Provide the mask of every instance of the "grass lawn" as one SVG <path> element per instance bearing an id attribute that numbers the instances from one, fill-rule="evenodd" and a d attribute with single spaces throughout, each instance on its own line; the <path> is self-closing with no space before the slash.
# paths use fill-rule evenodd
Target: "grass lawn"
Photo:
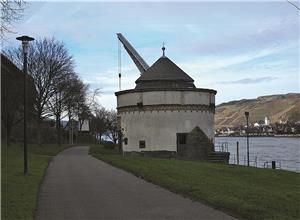
<path id="1" fill-rule="evenodd" d="M 21 143 L 9 146 L 1 146 L 1 164 L 2 168 L 1 191 L 1 219 L 6 220 L 29 219 L 33 219 L 35 210 L 37 203 L 38 191 L 46 169 L 51 158 L 61 151 L 70 145 L 64 145 L 60 146 L 56 145 L 45 145 L 41 146 L 35 145 L 29 145 L 28 148 L 29 152 L 28 163 L 29 175 L 23 175 L 23 148 Z"/>
<path id="2" fill-rule="evenodd" d="M 94 146 L 90 149 L 90 153 L 95 157 L 115 166 L 133 173 L 137 176 L 147 180 L 182 195 L 209 205 L 241 219 L 274 219 L 283 220 L 288 219 L 292 220 L 300 219 L 300 174 L 292 172 L 267 169 L 251 168 L 240 166 L 216 164 L 196 161 L 188 161 L 173 159 L 162 159 L 137 156 L 125 156 L 119 155 L 116 151 L 105 149 L 101 147 Z"/>

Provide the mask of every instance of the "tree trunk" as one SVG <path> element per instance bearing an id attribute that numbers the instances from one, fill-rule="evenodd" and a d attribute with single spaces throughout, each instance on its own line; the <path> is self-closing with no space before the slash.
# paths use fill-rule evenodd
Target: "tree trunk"
<path id="1" fill-rule="evenodd" d="M 116 145 L 117 141 L 117 137 L 115 136 L 113 136 L 113 141 Z"/>
<path id="2" fill-rule="evenodd" d="M 60 147 L 61 144 L 61 129 L 60 120 L 60 116 L 58 113 L 56 116 L 56 128 L 58 136 L 58 143 Z"/>
<path id="3" fill-rule="evenodd" d="M 69 121 L 68 123 L 69 137 L 69 144 L 73 144 L 73 122 L 71 118 L 71 113 L 69 109 L 68 114 Z"/>
<path id="4" fill-rule="evenodd" d="M 41 146 L 43 141 L 42 138 L 42 133 L 41 129 L 42 130 L 41 126 L 43 121 L 42 114 L 42 110 L 39 106 L 37 110 L 37 141 L 40 146 Z"/>
<path id="5" fill-rule="evenodd" d="M 37 123 L 37 141 L 40 146 L 42 145 L 41 129 L 42 120 L 39 116 L 38 118 Z"/>
<path id="6" fill-rule="evenodd" d="M 120 155 L 122 152 L 122 133 L 120 130 L 118 133 L 118 138 L 119 144 L 118 142 L 119 150 Z"/>

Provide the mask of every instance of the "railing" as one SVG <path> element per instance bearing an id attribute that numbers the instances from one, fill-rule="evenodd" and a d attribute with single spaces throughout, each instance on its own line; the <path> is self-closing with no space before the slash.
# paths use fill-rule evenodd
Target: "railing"
<path id="1" fill-rule="evenodd" d="M 237 141 L 237 145 L 236 154 L 233 154 L 231 150 L 229 162 L 231 164 L 243 165 L 247 166 L 247 155 L 240 154 L 239 151 L 239 144 Z M 249 165 L 255 167 L 268 168 L 272 168 L 272 161 L 267 161 L 263 162 L 261 157 L 261 160 L 259 160 L 259 155 L 250 153 L 249 158 Z M 228 147 L 228 142 L 219 142 L 215 144 L 215 151 L 220 152 L 229 152 Z M 281 161 L 278 161 L 277 159 L 277 161 L 273 161 L 273 163 L 275 162 L 275 165 L 276 169 L 281 169 Z"/>
<path id="2" fill-rule="evenodd" d="M 232 154 L 231 152 L 230 157 L 230 158 L 229 162 L 233 162 L 229 164 L 245 165 L 246 167 L 247 163 L 247 158 L 246 160 L 247 156 L 245 155 L 239 155 L 239 162 L 237 159 L 236 154 Z M 258 165 L 258 158 L 255 154 L 255 156 L 251 156 L 249 159 L 249 165 L 255 167 L 259 166 Z"/>
<path id="3" fill-rule="evenodd" d="M 251 155 L 249 159 L 249 165 L 254 167 L 269 168 L 277 169 L 281 169 L 281 161 L 272 161 L 259 162 L 258 156 L 256 155 Z M 237 160 L 236 154 L 230 154 L 230 158 L 229 163 L 232 164 L 242 165 L 247 166 L 247 156 L 245 155 L 240 155 L 239 158 L 239 163 Z M 273 168 L 272 163 L 273 162 L 275 163 L 275 166 Z"/>
<path id="4" fill-rule="evenodd" d="M 265 161 L 264 164 L 264 168 L 281 169 L 281 161 Z"/>
<path id="5" fill-rule="evenodd" d="M 218 142 L 216 146 L 215 144 L 215 151 L 224 152 L 228 152 L 228 142 Z"/>

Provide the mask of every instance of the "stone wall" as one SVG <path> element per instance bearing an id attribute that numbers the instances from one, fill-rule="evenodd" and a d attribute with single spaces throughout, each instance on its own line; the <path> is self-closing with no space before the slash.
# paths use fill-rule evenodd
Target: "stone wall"
<path id="1" fill-rule="evenodd" d="M 209 154 L 214 151 L 214 146 L 212 142 L 202 130 L 197 126 L 190 132 L 187 136 L 186 144 L 178 144 L 178 147 L 177 156 L 180 157 L 192 159 L 201 159 L 205 160 L 207 159 Z"/>

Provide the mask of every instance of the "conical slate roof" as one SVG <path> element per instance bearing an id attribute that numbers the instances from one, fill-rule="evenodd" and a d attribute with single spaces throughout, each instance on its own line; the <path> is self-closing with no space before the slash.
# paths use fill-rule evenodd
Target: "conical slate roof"
<path id="1" fill-rule="evenodd" d="M 136 80 L 136 89 L 144 89 L 153 88 L 157 89 L 174 88 L 195 88 L 195 85 L 193 84 L 194 80 L 189 76 L 174 63 L 170 59 L 165 56 L 162 56 Z"/>

